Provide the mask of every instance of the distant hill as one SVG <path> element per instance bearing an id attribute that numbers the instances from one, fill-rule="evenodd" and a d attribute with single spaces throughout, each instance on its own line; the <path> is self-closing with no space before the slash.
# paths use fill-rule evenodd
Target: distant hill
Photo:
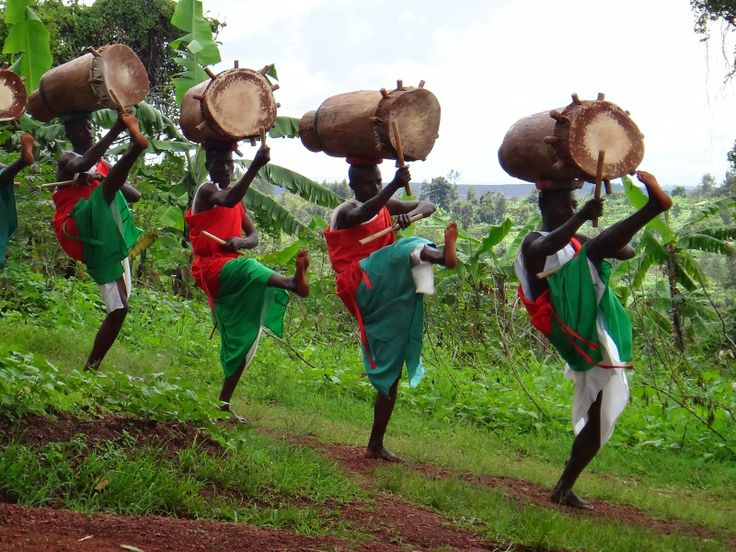
<path id="1" fill-rule="evenodd" d="M 507 184 L 487 185 L 479 185 L 457 184 L 458 194 L 458 199 L 466 199 L 468 188 L 474 188 L 478 198 L 487 192 L 500 193 L 506 196 L 507 199 L 511 199 L 528 196 L 534 189 L 534 185 L 530 183 L 511 183 Z M 613 191 L 623 191 L 623 186 L 619 180 L 613 182 Z M 420 193 L 422 183 L 412 182 L 412 187 L 417 189 L 416 193 Z M 588 193 L 593 184 L 586 184 L 583 188 L 583 193 Z M 665 190 L 669 192 L 672 190 L 673 186 L 664 186 Z"/>

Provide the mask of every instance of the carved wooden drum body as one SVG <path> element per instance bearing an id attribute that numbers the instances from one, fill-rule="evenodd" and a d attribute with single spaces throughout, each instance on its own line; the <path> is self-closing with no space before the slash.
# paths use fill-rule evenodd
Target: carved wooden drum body
<path id="1" fill-rule="evenodd" d="M 22 116 L 25 111 L 27 102 L 27 97 L 22 78 L 12 71 L 4 68 L 0 70 L 0 122 L 4 122 L 13 121 Z"/>
<path id="2" fill-rule="evenodd" d="M 267 131 L 274 127 L 277 113 L 277 107 L 270 82 L 259 72 L 244 68 L 234 68 L 220 73 L 214 77 L 191 88 L 186 94 L 182 102 L 180 125 L 186 137 L 195 142 L 201 142 L 208 139 L 238 141 L 246 138 L 259 136 L 261 128 Z"/>
<path id="3" fill-rule="evenodd" d="M 113 44 L 105 46 L 49 70 L 42 78 L 38 89 L 30 95 L 28 109 L 33 117 L 44 122 L 66 113 L 89 112 L 104 108 L 117 108 L 109 91 L 113 89 L 125 106 L 135 105 L 145 98 L 149 90 L 147 73 L 141 61 L 129 47 L 121 44 Z"/>
<path id="4" fill-rule="evenodd" d="M 316 152 L 323 151 L 329 155 L 339 157 L 350 155 L 396 159 L 396 138 L 391 130 L 391 121 L 396 121 L 405 160 L 425 160 L 438 136 L 441 112 L 439 102 L 428 89 L 402 86 L 392 91 L 357 91 L 333 96 L 324 101 L 317 110 L 306 113 L 301 119 L 299 131 L 302 142 L 307 149 Z"/>
<path id="5" fill-rule="evenodd" d="M 565 108 L 535 114 L 519 120 L 507 132 L 499 151 L 499 162 L 506 172 L 515 177 L 532 182 L 542 179 L 579 179 L 594 182 L 599 151 L 605 152 L 602 176 L 603 180 L 610 180 L 635 171 L 643 159 L 644 151 L 643 136 L 628 114 L 615 104 L 604 100 L 602 93 L 595 101 L 581 101 L 573 93 L 573 102 Z"/>

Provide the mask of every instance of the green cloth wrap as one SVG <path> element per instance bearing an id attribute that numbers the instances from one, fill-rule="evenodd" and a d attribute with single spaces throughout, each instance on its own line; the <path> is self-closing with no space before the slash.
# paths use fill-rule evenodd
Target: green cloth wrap
<path id="1" fill-rule="evenodd" d="M 266 327 L 279 337 L 283 337 L 283 320 L 289 296 L 284 289 L 268 287 L 267 283 L 274 271 L 266 267 L 254 259 L 240 257 L 228 261 L 221 270 L 218 279 L 218 290 L 213 302 L 215 319 L 221 338 L 221 364 L 226 377 L 233 375 L 246 359 L 252 359 L 262 326 Z"/>
<path id="2" fill-rule="evenodd" d="M 128 256 L 128 249 L 134 245 L 141 231 L 133 223 L 131 213 L 121 192 L 117 192 L 113 206 L 106 202 L 102 185 L 98 186 L 87 199 L 80 199 L 70 213 L 75 219 L 80 236 L 69 236 L 83 242 L 83 260 L 91 277 L 100 285 L 115 281 L 123 275 L 121 261 Z"/>
<path id="3" fill-rule="evenodd" d="M 596 344 L 595 348 L 590 347 L 577 340 L 578 344 L 592 360 L 598 363 L 602 360 L 601 346 L 596 327 L 596 320 L 599 315 L 603 317 L 607 330 L 617 347 L 620 360 L 624 362 L 630 361 L 632 357 L 632 328 L 629 318 L 620 302 L 608 285 L 611 268 L 610 262 L 603 261 L 597 275 L 606 287 L 599 303 L 597 301 L 596 290 L 584 245 L 576 257 L 563 265 L 560 269 L 547 279 L 553 308 L 562 322 L 588 341 Z M 574 371 L 587 371 L 593 366 L 577 351 L 563 331 L 557 321 L 553 318 L 552 323 L 552 332 L 547 336 L 560 354 Z"/>
<path id="4" fill-rule="evenodd" d="M 400 376 L 404 364 L 406 364 L 410 386 L 417 386 L 424 373 L 421 356 L 424 314 L 423 295 L 417 294 L 411 271 L 411 253 L 419 246 L 430 244 L 427 239 L 410 236 L 378 250 L 359 262 L 361 267 L 368 277 L 371 287 L 362 282 L 358 288 L 355 297 L 362 316 L 368 343 L 369 352 L 375 364 L 375 368 L 371 367 L 370 360 L 363 349 L 363 358 L 365 370 L 373 386 L 383 394 L 388 395 L 390 388 Z"/>
<path id="5" fill-rule="evenodd" d="M 4 268 L 7 248 L 10 238 L 17 229 L 17 216 L 14 183 L 7 184 L 9 185 L 0 186 L 0 268 Z"/>

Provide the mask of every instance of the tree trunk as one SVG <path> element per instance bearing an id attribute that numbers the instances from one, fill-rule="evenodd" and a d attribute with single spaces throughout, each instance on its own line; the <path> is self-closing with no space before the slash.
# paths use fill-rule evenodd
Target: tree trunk
<path id="1" fill-rule="evenodd" d="M 672 326 L 672 330 L 675 346 L 679 352 L 684 352 L 684 343 L 682 327 L 682 322 L 681 305 L 682 297 L 677 287 L 677 264 L 675 256 L 675 244 L 671 242 L 666 246 L 668 253 L 666 267 L 671 300 L 671 305 L 670 314 Z"/>

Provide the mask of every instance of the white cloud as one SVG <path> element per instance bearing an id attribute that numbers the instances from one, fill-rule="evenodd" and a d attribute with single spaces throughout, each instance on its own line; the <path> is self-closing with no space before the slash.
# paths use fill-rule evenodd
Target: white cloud
<path id="1" fill-rule="evenodd" d="M 227 66 L 239 58 L 242 66 L 258 67 L 275 61 L 282 81 L 277 95 L 282 113 L 297 116 L 316 107 L 329 96 L 352 90 L 393 86 L 397 78 L 411 85 L 423 78 L 442 104 L 441 134 L 427 162 L 411 164 L 417 181 L 458 169 L 462 183 L 500 183 L 512 180 L 499 166 L 495 154 L 508 127 L 521 117 L 568 103 L 571 91 L 583 98 L 592 98 L 601 90 L 608 99 L 627 109 L 645 134 L 646 154 L 643 166 L 671 184 L 697 184 L 702 174 L 710 171 L 720 180 L 727 167 L 725 156 L 736 138 L 736 86 L 721 87 L 725 67 L 717 32 L 708 49 L 698 40 L 688 2 L 665 0 L 620 0 L 614 4 L 591 0 L 531 0 L 526 2 L 470 0 L 454 7 L 438 0 L 404 0 L 400 6 L 386 0 L 372 2 L 303 0 L 285 0 L 268 5 L 230 0 L 205 0 L 205 8 L 213 15 L 226 18 L 228 26 L 220 37 Z M 274 145 L 274 161 L 318 179 L 343 179 L 345 172 L 344 161 L 309 152 L 294 142 Z M 728 55 L 733 51 L 731 43 L 724 49 Z M 392 172 L 384 163 L 384 174 Z"/>

